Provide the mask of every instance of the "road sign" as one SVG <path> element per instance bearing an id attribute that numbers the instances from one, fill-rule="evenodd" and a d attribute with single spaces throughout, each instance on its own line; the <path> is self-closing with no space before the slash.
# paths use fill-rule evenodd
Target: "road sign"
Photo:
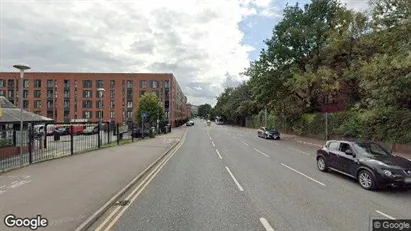
<path id="1" fill-rule="evenodd" d="M 144 112 L 141 116 L 143 119 L 147 118 L 148 115 L 145 113 Z"/>

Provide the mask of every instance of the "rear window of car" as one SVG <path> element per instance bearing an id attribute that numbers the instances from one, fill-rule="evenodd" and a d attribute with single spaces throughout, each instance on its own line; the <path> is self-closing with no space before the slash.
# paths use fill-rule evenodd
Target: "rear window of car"
<path id="1" fill-rule="evenodd" d="M 339 142 L 330 142 L 328 145 L 328 149 L 333 150 L 339 150 Z"/>

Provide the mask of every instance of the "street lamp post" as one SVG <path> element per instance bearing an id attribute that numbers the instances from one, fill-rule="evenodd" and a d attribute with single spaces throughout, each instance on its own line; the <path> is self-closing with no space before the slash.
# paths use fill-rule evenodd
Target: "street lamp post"
<path id="1" fill-rule="evenodd" d="M 20 104 L 20 164 L 22 167 L 23 163 L 23 149 L 22 151 L 23 145 L 23 103 L 23 99 L 22 101 L 23 95 L 23 87 L 24 71 L 30 69 L 30 68 L 28 65 L 24 64 L 15 64 L 17 65 L 13 65 L 13 67 L 20 70 L 20 98 L 19 96 Z M 17 92 L 14 93 L 17 94 Z"/>
<path id="2" fill-rule="evenodd" d="M 104 92 L 107 91 L 103 88 L 98 88 L 97 90 L 99 93 L 101 98 L 102 104 L 102 109 L 100 114 L 99 123 L 99 130 L 100 132 L 99 137 L 100 135 L 99 141 L 100 147 L 102 143 L 102 135 L 101 130 L 102 124 L 102 120 L 104 108 Z M 103 130 L 104 132 L 104 129 Z"/>

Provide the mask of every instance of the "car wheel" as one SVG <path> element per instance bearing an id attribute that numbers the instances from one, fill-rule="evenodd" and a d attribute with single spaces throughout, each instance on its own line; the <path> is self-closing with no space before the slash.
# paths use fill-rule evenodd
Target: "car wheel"
<path id="1" fill-rule="evenodd" d="M 317 166 L 319 170 L 323 172 L 327 172 L 328 171 L 328 167 L 324 158 L 323 157 L 319 157 L 317 160 Z"/>
<path id="2" fill-rule="evenodd" d="M 361 170 L 358 175 L 358 180 L 361 187 L 367 190 L 372 190 L 376 189 L 376 184 L 373 175 L 367 170 Z"/>
<path id="3" fill-rule="evenodd" d="M 264 135 L 264 139 L 267 139 L 267 135 L 265 133 Z"/>

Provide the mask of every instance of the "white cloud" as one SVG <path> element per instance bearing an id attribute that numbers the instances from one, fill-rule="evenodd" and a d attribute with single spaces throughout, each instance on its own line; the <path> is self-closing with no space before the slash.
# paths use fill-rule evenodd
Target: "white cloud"
<path id="1" fill-rule="evenodd" d="M 271 8 L 265 8 L 260 11 L 259 15 L 264 16 L 270 18 L 280 18 L 284 15 L 282 15 L 282 10 L 278 8 L 274 7 L 269 7 Z"/>
<path id="2" fill-rule="evenodd" d="M 368 3 L 370 1 L 366 0 L 341 0 L 342 3 L 347 5 L 348 8 L 358 11 L 362 11 L 366 10 L 370 7 Z"/>
<path id="3" fill-rule="evenodd" d="M 222 89 L 226 73 L 236 77 L 249 64 L 248 53 L 255 48 L 241 44 L 244 35 L 240 30 L 238 24 L 247 16 L 255 15 L 257 11 L 249 1 L 240 0 L 176 1 L 150 0 L 140 0 L 138 1 L 72 1 L 56 2 L 52 1 L 26 2 L 1 2 L 0 67 L 2 71 L 13 71 L 11 66 L 15 63 L 25 62 L 32 66 L 32 71 L 77 71 L 100 72 L 173 72 L 190 102 L 194 104 L 209 103 L 214 104 L 217 95 Z M 258 0 L 253 4 L 260 7 L 266 5 L 270 2 Z"/>

